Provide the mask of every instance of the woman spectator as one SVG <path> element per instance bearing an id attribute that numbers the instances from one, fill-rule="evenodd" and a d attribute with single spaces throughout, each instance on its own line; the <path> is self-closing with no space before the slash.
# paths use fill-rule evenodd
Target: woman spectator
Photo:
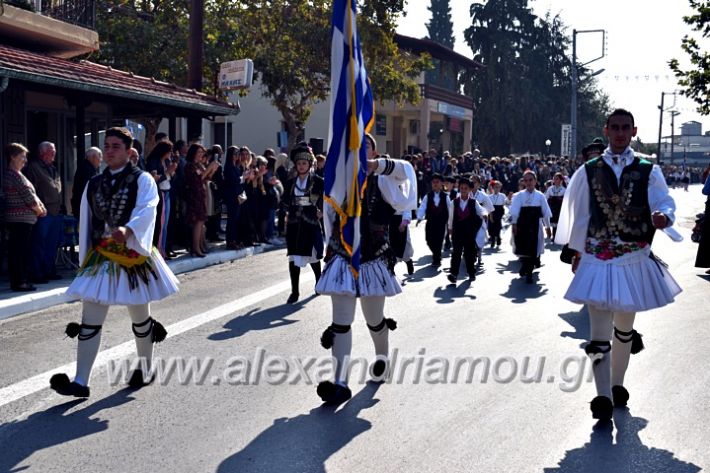
<path id="1" fill-rule="evenodd" d="M 222 192 L 223 180 L 222 159 L 223 151 L 221 145 L 214 144 L 208 153 L 207 160 L 208 164 L 216 161 L 219 165 L 210 179 L 207 189 L 207 209 L 206 236 L 209 241 L 214 242 L 220 242 L 224 240 L 218 235 L 221 231 L 222 205 Z"/>
<path id="2" fill-rule="evenodd" d="M 158 248 L 161 255 L 166 259 L 170 259 L 166 252 L 166 244 L 171 205 L 170 193 L 171 187 L 171 180 L 174 175 L 177 168 L 177 163 L 173 163 L 172 158 L 173 147 L 171 142 L 167 141 L 162 141 L 157 143 L 151 151 L 146 159 L 146 171 L 150 173 L 156 181 L 159 191 L 160 200 L 156 210 L 157 214 L 156 223 L 154 232 L 153 245 Z"/>
<path id="3" fill-rule="evenodd" d="M 253 244 L 256 245 L 267 242 L 266 238 L 267 222 L 269 211 L 269 202 L 267 194 L 267 189 L 264 181 L 267 170 L 268 161 L 262 156 L 257 156 L 254 162 L 253 172 L 248 174 L 245 185 L 246 189 L 248 214 L 252 222 L 255 233 Z"/>
<path id="4" fill-rule="evenodd" d="M 47 215 L 47 211 L 43 204 L 37 196 L 33 185 L 21 172 L 27 161 L 27 148 L 20 144 L 12 143 L 5 147 L 5 156 L 8 167 L 5 172 L 3 180 L 3 186 L 6 202 L 6 222 L 8 233 L 8 266 L 12 291 L 21 292 L 33 291 L 37 288 L 28 282 L 28 269 L 30 264 L 32 227 L 36 222 L 38 217 L 43 217 Z"/>
<path id="5" fill-rule="evenodd" d="M 198 257 L 205 257 L 207 249 L 204 223 L 207 217 L 206 187 L 209 179 L 217 168 L 218 164 L 215 160 L 205 168 L 206 156 L 206 150 L 202 145 L 194 144 L 189 147 L 186 158 L 185 177 L 187 207 L 186 218 L 187 222 L 192 228 L 192 245 L 191 254 Z"/>
<path id="6" fill-rule="evenodd" d="M 237 226 L 241 206 L 240 197 L 243 191 L 242 180 L 242 170 L 239 164 L 239 148 L 235 146 L 230 146 L 227 151 L 223 172 L 224 176 L 223 192 L 223 196 L 227 209 L 227 222 L 226 231 L 227 249 L 235 250 L 239 248 Z"/>
<path id="7" fill-rule="evenodd" d="M 254 226 L 250 213 L 250 209 L 248 187 L 255 175 L 255 171 L 252 165 L 253 156 L 248 147 L 242 147 L 239 151 L 239 167 L 242 178 L 241 179 L 243 186 L 242 201 L 237 222 L 237 233 L 238 237 L 237 242 L 240 247 L 250 246 L 254 246 L 254 238 L 255 233 Z"/>
<path id="8" fill-rule="evenodd" d="M 290 161 L 285 153 L 281 153 L 276 157 L 275 172 L 276 177 L 282 185 L 288 181 L 290 172 Z M 277 232 L 279 237 L 285 237 L 285 221 L 286 209 L 281 203 L 279 205 L 277 219 Z"/>

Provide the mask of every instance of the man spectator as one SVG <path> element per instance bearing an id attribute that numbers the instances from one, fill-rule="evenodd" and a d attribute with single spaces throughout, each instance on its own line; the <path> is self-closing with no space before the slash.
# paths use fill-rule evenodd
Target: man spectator
<path id="1" fill-rule="evenodd" d="M 62 203 L 61 196 L 62 187 L 60 175 L 54 165 L 56 154 L 56 149 L 53 143 L 45 141 L 38 146 L 38 158 L 31 161 L 27 167 L 26 177 L 31 181 L 35 188 L 37 195 L 48 211 L 46 216 L 39 217 L 32 233 L 32 263 L 30 272 L 33 283 L 46 283 L 51 279 L 56 280 L 62 277 L 57 274 L 55 262 L 58 247 L 62 241 L 63 235 L 63 217 L 60 212 Z"/>
<path id="2" fill-rule="evenodd" d="M 85 154 L 85 159 L 81 160 L 77 163 L 77 167 L 73 181 L 71 203 L 72 213 L 78 222 L 80 219 L 80 205 L 82 196 L 87 183 L 93 177 L 98 174 L 100 165 L 102 158 L 102 151 L 96 147 L 90 147 Z"/>
<path id="3" fill-rule="evenodd" d="M 443 156 L 439 157 L 436 149 L 432 148 L 429 152 L 429 162 L 432 174 L 443 174 L 445 170 L 447 164 L 446 160 Z"/>

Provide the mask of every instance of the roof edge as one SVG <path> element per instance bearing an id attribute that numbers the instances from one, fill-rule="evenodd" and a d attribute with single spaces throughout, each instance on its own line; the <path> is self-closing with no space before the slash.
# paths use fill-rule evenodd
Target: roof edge
<path id="1" fill-rule="evenodd" d="M 224 105 L 213 105 L 196 103 L 192 103 L 157 95 L 152 95 L 129 89 L 121 89 L 104 85 L 90 84 L 69 79 L 62 79 L 37 73 L 24 72 L 0 66 L 0 76 L 4 75 L 12 79 L 23 80 L 29 82 L 38 83 L 48 85 L 59 85 L 70 89 L 97 93 L 107 95 L 132 99 L 138 99 L 147 102 L 170 106 L 180 108 L 194 110 L 210 114 L 235 115 L 239 113 L 239 107 Z"/>

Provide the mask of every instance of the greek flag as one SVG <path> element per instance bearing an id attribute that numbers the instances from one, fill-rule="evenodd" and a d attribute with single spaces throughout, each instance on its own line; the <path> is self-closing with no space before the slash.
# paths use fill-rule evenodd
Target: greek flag
<path id="1" fill-rule="evenodd" d="M 366 71 L 356 25 L 356 0 L 334 0 L 332 22 L 331 79 L 331 114 L 328 151 L 325 167 L 325 226 L 327 242 L 330 238 L 337 215 L 341 245 L 350 257 L 349 265 L 356 278 L 360 264 L 360 230 L 361 198 L 366 184 L 367 158 L 364 136 L 374 123 L 374 107 L 371 89 Z"/>

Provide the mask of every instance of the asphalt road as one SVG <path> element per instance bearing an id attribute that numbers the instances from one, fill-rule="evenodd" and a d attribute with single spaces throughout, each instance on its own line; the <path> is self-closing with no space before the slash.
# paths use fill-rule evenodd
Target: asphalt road
<path id="1" fill-rule="evenodd" d="M 709 277 L 693 266 L 697 246 L 689 240 L 692 217 L 705 202 L 697 185 L 689 193 L 673 190 L 679 207 L 677 227 L 686 240 L 678 244 L 659 234 L 653 247 L 685 290 L 673 305 L 638 315 L 636 327 L 644 336 L 646 350 L 632 357 L 626 381 L 631 397 L 628 410 L 615 412 L 615 430 L 596 429 L 587 404 L 595 394 L 581 346 L 589 334 L 585 310 L 562 299 L 572 274 L 555 250 L 545 252 L 535 285 L 527 285 L 517 275 L 518 265 L 507 244 L 499 251 L 485 250 L 484 269 L 475 282 L 449 286 L 444 273 L 429 267 L 422 227 L 414 229 L 416 272 L 405 284 L 404 293 L 386 302 L 386 316 L 397 319 L 400 327 L 391 334 L 391 347 L 398 353 L 392 381 L 382 384 L 360 382 L 357 370 L 351 378 L 354 399 L 336 410 L 321 406 L 315 391 L 316 378 L 328 369 L 327 352 L 318 345 L 321 332 L 330 322 L 330 299 L 312 296 L 311 270 L 303 271 L 300 304 L 285 306 L 289 290 L 285 251 L 281 250 L 182 275 L 180 295 L 153 305 L 153 316 L 169 328 L 170 338 L 156 347 L 156 355 L 167 363 L 202 363 L 202 376 L 173 376 L 136 392 L 109 382 L 107 369 L 133 353 L 132 335 L 126 309 L 112 308 L 103 330 L 102 352 L 91 379 L 92 396 L 85 401 L 64 399 L 47 389 L 48 376 L 74 361 L 76 341 L 63 337 L 64 325 L 80 319 L 80 303 L 68 304 L 0 322 L 0 471 L 155 472 L 492 472 L 577 471 L 694 472 L 710 466 L 710 399 L 706 352 L 710 335 L 708 300 Z M 361 314 L 353 327 L 353 355 L 372 359 L 374 350 Z"/>

